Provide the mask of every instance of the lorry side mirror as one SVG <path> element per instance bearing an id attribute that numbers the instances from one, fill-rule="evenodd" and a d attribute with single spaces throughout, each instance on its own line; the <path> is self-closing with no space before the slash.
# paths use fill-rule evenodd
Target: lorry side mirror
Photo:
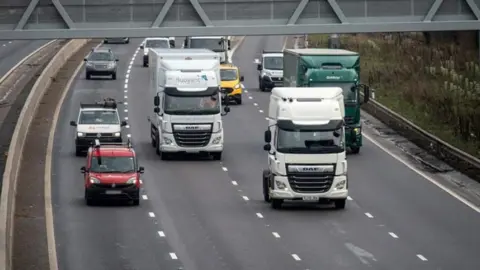
<path id="1" fill-rule="evenodd" d="M 85 166 L 82 166 L 80 170 L 81 170 L 82 173 L 86 173 L 87 171 Z"/>
<path id="2" fill-rule="evenodd" d="M 369 87 L 365 85 L 364 90 L 364 103 L 367 103 L 369 101 L 370 97 L 370 89 Z"/>
<path id="3" fill-rule="evenodd" d="M 143 166 L 139 166 L 138 171 L 138 173 L 143 174 L 145 170 Z"/>
<path id="4" fill-rule="evenodd" d="M 264 150 L 269 152 L 271 149 L 271 145 L 269 144 L 265 144 L 263 148 Z"/>
<path id="5" fill-rule="evenodd" d="M 122 128 L 124 126 L 127 126 L 128 125 L 127 121 L 122 121 L 121 124 Z"/>
<path id="6" fill-rule="evenodd" d="M 228 46 L 228 50 L 231 50 L 231 40 L 228 40 L 227 42 Z"/>
<path id="7" fill-rule="evenodd" d="M 70 125 L 73 126 L 77 126 L 76 122 L 74 121 L 70 121 Z"/>
<path id="8" fill-rule="evenodd" d="M 140 49 L 144 49 L 144 45 L 140 45 Z"/>
<path id="9" fill-rule="evenodd" d="M 266 130 L 264 134 L 264 140 L 266 143 L 270 143 L 271 141 L 271 132 L 270 130 Z"/>
<path id="10" fill-rule="evenodd" d="M 358 87 L 356 86 L 352 86 L 350 90 L 352 91 L 350 92 L 355 92 L 356 91 Z"/>
<path id="11" fill-rule="evenodd" d="M 224 109 L 225 112 L 228 113 L 230 112 L 230 107 L 226 106 Z"/>
<path id="12" fill-rule="evenodd" d="M 89 60 L 86 58 L 84 58 L 83 61 L 86 62 Z"/>
<path id="13" fill-rule="evenodd" d="M 260 71 L 262 70 L 262 64 L 258 64 L 257 66 L 257 70 Z"/>
<path id="14" fill-rule="evenodd" d="M 241 82 L 245 81 L 244 80 L 244 76 L 241 76 L 240 79 Z"/>
<path id="15" fill-rule="evenodd" d="M 160 108 L 159 107 L 155 107 L 154 109 L 154 113 L 158 113 L 156 114 L 160 113 Z"/>
<path id="16" fill-rule="evenodd" d="M 160 104 L 160 98 L 158 95 L 154 97 L 154 106 L 159 106 Z"/>

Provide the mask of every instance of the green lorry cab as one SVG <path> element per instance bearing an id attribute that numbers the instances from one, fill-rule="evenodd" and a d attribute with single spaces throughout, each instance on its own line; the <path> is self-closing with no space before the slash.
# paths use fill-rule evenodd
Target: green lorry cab
<path id="1" fill-rule="evenodd" d="M 352 153 L 359 153 L 362 143 L 362 127 L 360 119 L 360 105 L 369 101 L 370 94 L 370 90 L 368 86 L 360 83 L 360 55 L 355 52 L 339 49 L 284 49 L 284 87 L 341 87 L 343 90 L 345 106 L 346 142 Z M 363 99 L 360 93 L 363 88 Z"/>

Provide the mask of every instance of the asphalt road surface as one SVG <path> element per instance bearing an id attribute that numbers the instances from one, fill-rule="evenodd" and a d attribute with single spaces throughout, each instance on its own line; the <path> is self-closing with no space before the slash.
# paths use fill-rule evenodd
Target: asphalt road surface
<path id="1" fill-rule="evenodd" d="M 60 269 L 77 270 L 151 270 L 166 269 L 211 270 L 243 269 L 260 270 L 386 269 L 391 270 L 466 269 L 480 269 L 479 249 L 480 245 L 480 218 L 476 212 L 423 178 L 367 140 L 359 155 L 349 155 L 350 198 L 344 211 L 335 211 L 327 207 L 288 205 L 282 210 L 272 210 L 262 199 L 261 174 L 268 158 L 263 150 L 263 133 L 268 123 L 265 119 L 269 94 L 258 91 L 258 75 L 253 61 L 264 50 L 281 50 L 283 43 L 283 37 L 248 37 L 233 55 L 233 62 L 239 66 L 245 79 L 244 105 L 232 106 L 231 111 L 224 119 L 226 145 L 222 162 L 192 158 L 174 161 L 161 161 L 150 144 L 148 116 L 153 102 L 149 92 L 149 69 L 141 67 L 141 51 L 136 53 L 140 40 L 132 40 L 130 45 L 109 45 L 120 58 L 117 80 L 85 80 L 84 72 L 80 73 L 65 102 L 56 132 L 54 155 L 53 198 L 56 242 Z M 126 133 L 130 134 L 142 165 L 146 171 L 143 177 L 144 195 L 140 207 L 122 206 L 86 207 L 83 200 L 83 180 L 79 169 L 85 161 L 74 156 L 74 128 L 69 126 L 69 121 L 76 119 L 80 102 L 92 102 L 107 97 L 111 97 L 128 102 L 122 109 L 122 117 L 127 117 L 130 125 Z"/>
<path id="2" fill-rule="evenodd" d="M 0 43 L 0 78 L 5 74 L 20 61 L 25 57 L 49 41 L 50 40 L 36 40 L 32 41 L 28 40 L 16 40 L 10 41 L 6 40 L 2 40 Z"/>

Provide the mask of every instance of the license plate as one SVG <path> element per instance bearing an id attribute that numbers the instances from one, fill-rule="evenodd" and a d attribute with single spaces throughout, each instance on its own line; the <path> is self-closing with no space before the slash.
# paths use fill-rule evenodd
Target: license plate
<path id="1" fill-rule="evenodd" d="M 200 151 L 196 150 L 190 150 L 186 149 L 185 152 L 188 153 L 197 153 Z"/>
<path id="2" fill-rule="evenodd" d="M 318 201 L 319 199 L 319 197 L 317 196 L 303 196 L 303 201 Z"/>
<path id="3" fill-rule="evenodd" d="M 111 195 L 118 195 L 122 193 L 122 191 L 120 190 L 108 190 L 107 189 L 106 194 Z"/>

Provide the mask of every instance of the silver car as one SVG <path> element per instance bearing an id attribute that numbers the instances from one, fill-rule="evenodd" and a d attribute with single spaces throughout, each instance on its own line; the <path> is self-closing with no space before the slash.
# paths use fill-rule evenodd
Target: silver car
<path id="1" fill-rule="evenodd" d="M 116 80 L 117 66 L 118 61 L 112 51 L 108 48 L 99 48 L 95 49 L 92 49 L 92 51 L 84 60 L 86 63 L 86 78 L 87 80 L 91 79 L 91 76 L 111 76 L 113 80 Z"/>

